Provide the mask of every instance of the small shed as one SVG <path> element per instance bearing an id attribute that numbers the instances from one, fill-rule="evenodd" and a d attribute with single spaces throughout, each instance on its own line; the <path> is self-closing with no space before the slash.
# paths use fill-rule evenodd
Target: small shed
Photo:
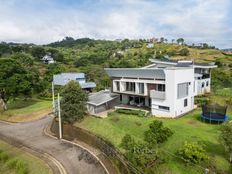
<path id="1" fill-rule="evenodd" d="M 120 98 L 118 94 L 113 94 L 108 90 L 104 90 L 93 94 L 89 95 L 89 101 L 87 103 L 87 109 L 90 114 L 94 114 L 93 115 L 107 110 L 113 108 L 120 103 Z"/>

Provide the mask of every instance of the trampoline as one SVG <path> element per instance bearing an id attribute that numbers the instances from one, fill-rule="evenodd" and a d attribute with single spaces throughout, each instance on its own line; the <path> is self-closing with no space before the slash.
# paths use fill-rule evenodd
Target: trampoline
<path id="1" fill-rule="evenodd" d="M 223 122 L 228 120 L 228 116 L 226 114 L 227 106 L 223 106 L 216 104 L 212 104 L 210 105 L 204 105 L 202 108 L 202 110 L 201 119 L 205 121 L 207 120 L 208 121 L 211 123 L 212 122 Z"/>

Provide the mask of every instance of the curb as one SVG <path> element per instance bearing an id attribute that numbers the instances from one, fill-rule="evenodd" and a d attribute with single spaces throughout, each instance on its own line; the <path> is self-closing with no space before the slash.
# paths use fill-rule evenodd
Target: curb
<path id="1" fill-rule="evenodd" d="M 75 143 L 74 142 L 63 139 L 59 139 L 62 141 L 66 143 L 68 143 L 74 145 L 83 149 L 90 153 L 91 155 L 97 159 L 97 160 L 101 165 L 104 169 L 107 174 L 110 174 L 108 170 L 100 159 L 91 151 L 85 147 L 79 144 Z M 51 138 L 59 140 L 58 138 L 54 136 L 47 132 L 48 127 L 50 127 L 48 124 L 44 129 L 44 131 L 43 131 L 45 135 L 51 137 Z"/>

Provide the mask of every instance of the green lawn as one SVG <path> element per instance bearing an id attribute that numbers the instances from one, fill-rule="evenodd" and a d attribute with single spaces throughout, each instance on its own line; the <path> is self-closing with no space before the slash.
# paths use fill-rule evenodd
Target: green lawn
<path id="1" fill-rule="evenodd" d="M 28 173 L 31 174 L 51 174 L 52 172 L 45 162 L 34 156 L 30 154 L 12 146 L 0 140 L 0 150 L 7 154 L 9 157 L 9 159 L 18 159 L 26 163 L 26 165 L 28 169 Z M 14 169 L 9 169 L 9 168 L 4 162 L 0 161 L 0 173 L 3 174 L 17 174 L 15 170 L 14 172 Z"/>
<path id="2" fill-rule="evenodd" d="M 216 167 L 216 171 L 219 173 L 232 173 L 232 168 L 227 159 L 226 153 L 224 152 L 224 148 L 220 145 L 218 137 L 219 135 L 219 125 L 215 124 L 208 124 L 200 121 L 199 118 L 200 114 L 200 110 L 197 110 L 183 117 L 176 119 L 159 119 L 163 121 L 165 126 L 171 128 L 175 133 L 167 142 L 163 144 L 161 148 L 162 152 L 164 152 L 166 160 L 165 164 L 160 166 L 157 170 L 157 173 L 167 173 L 180 174 L 191 173 L 195 174 L 202 173 L 202 169 L 197 170 L 197 168 L 184 165 L 182 161 L 176 157 L 175 157 L 167 153 L 176 154 L 177 150 L 182 146 L 185 141 L 198 141 L 202 142 L 206 145 L 206 149 L 211 158 L 211 160 Z M 77 124 L 81 127 L 86 129 L 108 140 L 113 143 L 116 147 L 120 148 L 119 145 L 123 136 L 126 134 L 130 134 L 137 140 L 143 141 L 143 135 L 144 131 L 148 129 L 148 125 L 154 120 L 159 118 L 150 117 L 148 118 L 143 118 L 135 116 L 129 115 L 125 115 L 114 113 L 114 115 L 103 119 L 96 118 L 92 117 L 88 117 L 82 122 Z M 230 110 L 228 115 L 232 116 L 232 112 Z"/>
<path id="3" fill-rule="evenodd" d="M 8 110 L 4 112 L 0 112 L 0 119 L 11 121 L 29 121 L 34 119 L 32 118 L 38 118 L 42 116 L 47 114 L 47 113 L 51 112 L 52 105 L 52 101 L 48 100 L 35 99 L 33 98 L 34 99 L 25 100 L 19 99 L 15 101 L 10 102 L 8 105 Z"/>

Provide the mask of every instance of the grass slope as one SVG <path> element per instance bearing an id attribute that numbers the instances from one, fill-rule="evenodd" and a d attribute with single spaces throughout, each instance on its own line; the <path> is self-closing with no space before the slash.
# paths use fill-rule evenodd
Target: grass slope
<path id="1" fill-rule="evenodd" d="M 191 173 L 195 174 L 200 173 L 204 173 L 202 169 L 196 167 L 186 166 L 180 159 L 173 156 L 167 153 L 166 151 L 170 152 L 173 154 L 175 154 L 185 141 L 198 141 L 202 142 L 206 145 L 206 149 L 211 158 L 212 162 L 216 167 L 217 172 L 222 173 L 232 173 L 232 170 L 230 165 L 226 159 L 227 157 L 223 147 L 220 145 L 219 138 L 219 126 L 214 124 L 210 124 L 204 123 L 199 120 L 200 110 L 197 110 L 183 117 L 176 119 L 158 119 L 163 121 L 164 125 L 172 129 L 175 133 L 166 143 L 162 145 L 161 149 L 164 153 L 166 157 L 166 163 L 158 168 L 156 172 L 159 173 L 171 173 L 175 174 L 186 173 Z M 119 144 L 120 144 L 122 137 L 126 134 L 130 134 L 137 140 L 143 141 L 143 137 L 144 131 L 148 130 L 148 125 L 154 120 L 159 118 L 144 118 L 128 115 L 116 114 L 116 112 L 113 116 L 103 119 L 96 118 L 92 117 L 88 117 L 82 122 L 77 124 L 81 127 L 90 131 L 108 140 L 113 143 L 116 147 L 120 148 Z M 230 115 L 232 113 L 230 110 Z"/>
<path id="2" fill-rule="evenodd" d="M 31 174 L 52 174 L 52 172 L 45 162 L 34 156 L 30 154 L 12 146 L 0 140 L 0 150 L 1 150 L 8 154 L 10 157 L 11 158 L 19 159 L 26 163 L 27 166 L 29 171 L 28 173 Z M 11 169 L 10 169 L 2 162 L 0 162 L 0 173 L 5 174 L 15 174 L 15 171 Z"/>
<path id="3" fill-rule="evenodd" d="M 31 121 L 31 120 L 40 118 L 47 114 L 51 112 L 52 102 L 49 100 L 32 99 L 28 100 L 22 100 L 20 99 L 13 102 L 9 103 L 8 110 L 4 112 L 0 112 L 0 119 L 10 121 L 16 122 L 27 121 Z"/>

